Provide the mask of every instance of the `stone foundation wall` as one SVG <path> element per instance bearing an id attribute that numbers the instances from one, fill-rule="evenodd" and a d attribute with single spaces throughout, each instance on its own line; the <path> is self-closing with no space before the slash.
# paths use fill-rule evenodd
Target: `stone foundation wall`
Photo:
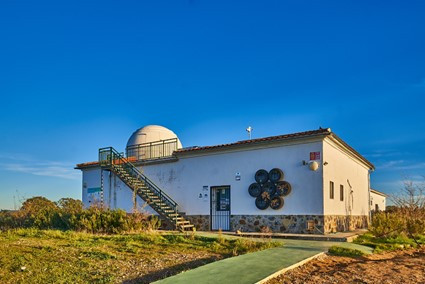
<path id="1" fill-rule="evenodd" d="M 362 228 L 368 228 L 368 216 L 362 216 L 314 215 L 231 215 L 230 220 L 230 231 L 234 231 L 239 230 L 243 232 L 260 232 L 265 229 L 277 233 L 293 233 L 316 234 L 320 234 L 338 232 L 351 231 Z M 211 230 L 210 225 L 210 215 L 187 215 L 183 216 L 194 225 L 198 231 L 207 231 Z M 314 221 L 314 230 L 307 230 L 307 225 L 308 221 Z M 173 229 L 173 226 L 168 226 L 163 222 L 162 229 Z"/>
<path id="2" fill-rule="evenodd" d="M 208 215 L 187 215 L 185 216 L 184 216 L 186 220 L 190 221 L 196 228 L 196 230 L 201 231 L 209 231 L 210 229 L 210 216 Z"/>
<path id="3" fill-rule="evenodd" d="M 325 233 L 341 232 L 348 231 L 352 231 L 358 229 L 367 228 L 369 224 L 369 219 L 367 215 L 354 216 L 334 215 L 328 215 L 324 217 L 325 227 Z"/>
<path id="4" fill-rule="evenodd" d="M 230 223 L 231 229 L 233 231 L 239 230 L 243 232 L 260 232 L 267 227 L 273 232 L 278 233 L 302 233 L 319 234 L 323 233 L 324 227 L 324 216 L 316 215 L 232 215 Z M 307 231 L 307 221 L 314 221 L 314 230 Z"/>

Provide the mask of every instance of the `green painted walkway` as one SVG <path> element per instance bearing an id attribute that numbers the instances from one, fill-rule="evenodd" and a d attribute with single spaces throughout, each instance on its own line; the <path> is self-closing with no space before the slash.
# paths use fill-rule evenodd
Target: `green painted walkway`
<path id="1" fill-rule="evenodd" d="M 373 252 L 370 248 L 350 243 L 318 241 L 290 240 L 284 240 L 284 246 L 230 258 L 208 264 L 179 274 L 156 282 L 155 283 L 167 284 L 171 283 L 175 284 L 180 283 L 218 283 L 222 284 L 229 283 L 233 284 L 240 283 L 255 283 L 263 279 L 276 272 L 322 252 L 327 251 L 330 246 L 336 245 L 361 250 L 367 253 Z"/>

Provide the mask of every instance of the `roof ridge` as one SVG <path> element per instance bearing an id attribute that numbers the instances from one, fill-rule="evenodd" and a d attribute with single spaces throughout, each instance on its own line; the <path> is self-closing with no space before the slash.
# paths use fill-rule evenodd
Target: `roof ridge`
<path id="1" fill-rule="evenodd" d="M 237 145 L 249 144 L 259 142 L 284 139 L 291 138 L 299 137 L 312 136 L 322 134 L 331 134 L 332 132 L 330 128 L 320 128 L 316 130 L 311 130 L 300 132 L 291 133 L 279 135 L 263 137 L 259 138 L 244 140 L 228 143 L 218 144 L 216 145 L 198 146 L 187 148 L 179 149 L 174 152 L 179 153 L 194 151 L 210 149 L 232 146 Z"/>

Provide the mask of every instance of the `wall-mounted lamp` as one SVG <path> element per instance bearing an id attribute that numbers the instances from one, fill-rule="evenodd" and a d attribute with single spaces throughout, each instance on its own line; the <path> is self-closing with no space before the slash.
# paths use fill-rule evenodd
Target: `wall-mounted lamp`
<path id="1" fill-rule="evenodd" d="M 315 171 L 317 171 L 319 167 L 319 166 L 318 162 L 314 161 L 311 161 L 309 164 L 309 166 L 310 170 Z"/>

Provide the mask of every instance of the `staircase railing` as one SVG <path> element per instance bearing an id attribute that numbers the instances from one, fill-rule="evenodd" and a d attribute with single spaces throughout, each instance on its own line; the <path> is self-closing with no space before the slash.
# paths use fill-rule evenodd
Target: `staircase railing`
<path id="1" fill-rule="evenodd" d="M 163 140 L 152 142 L 150 142 L 129 146 L 126 149 L 126 156 L 141 161 L 148 160 L 152 160 L 172 157 L 174 152 L 178 149 L 178 138 L 172 138 L 170 139 Z"/>
<path id="2" fill-rule="evenodd" d="M 111 168 L 114 165 L 123 167 L 127 173 L 133 177 L 143 182 L 149 189 L 151 191 L 157 195 L 161 201 L 167 205 L 177 213 L 177 208 L 178 204 L 168 195 L 142 173 L 138 170 L 136 166 L 129 161 L 124 155 L 120 153 L 112 147 L 99 148 L 99 163 L 101 167 Z M 162 211 L 158 205 L 158 210 Z M 157 212 L 162 213 L 167 216 L 164 212 Z"/>

